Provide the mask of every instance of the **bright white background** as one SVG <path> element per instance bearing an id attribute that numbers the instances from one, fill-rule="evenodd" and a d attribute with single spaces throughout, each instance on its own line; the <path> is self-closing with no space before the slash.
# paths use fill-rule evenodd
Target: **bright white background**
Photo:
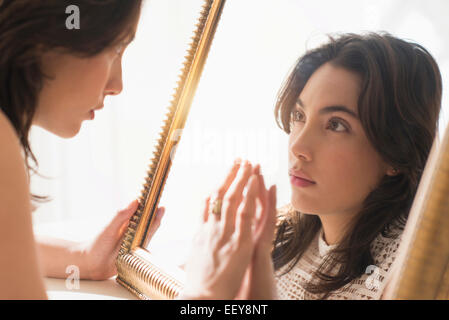
<path id="1" fill-rule="evenodd" d="M 239 157 L 261 164 L 267 185 L 276 184 L 278 188 L 278 205 L 289 202 L 290 188 L 287 172 L 287 135 L 276 126 L 273 114 L 274 101 L 281 84 L 296 59 L 308 49 L 324 42 L 326 33 L 376 31 L 387 31 L 396 36 L 420 43 L 434 55 L 441 69 L 444 88 L 449 84 L 449 23 L 447 17 L 449 2 L 442 0 L 342 0 L 338 1 L 324 0 L 309 1 L 297 0 L 228 0 L 211 50 L 161 202 L 167 208 L 163 226 L 153 243 L 156 248 L 168 238 L 182 242 L 184 232 L 179 230 L 193 230 L 202 206 L 203 199 L 214 190 L 221 181 L 234 158 Z M 97 113 L 94 121 L 85 123 L 79 135 L 71 140 L 60 139 L 38 128 L 32 130 L 32 147 L 39 161 L 41 174 L 51 178 L 46 180 L 35 175 L 32 179 L 32 192 L 52 197 L 52 202 L 40 205 L 33 215 L 35 228 L 38 232 L 73 238 L 80 238 L 90 235 L 112 218 L 117 211 L 139 196 L 156 140 L 177 79 L 202 0 L 152 0 L 145 2 L 136 39 L 127 50 L 123 59 L 123 74 L 124 90 L 120 96 L 107 98 L 104 109 Z M 444 90 L 441 127 L 444 128 L 449 116 L 448 97 Z"/>

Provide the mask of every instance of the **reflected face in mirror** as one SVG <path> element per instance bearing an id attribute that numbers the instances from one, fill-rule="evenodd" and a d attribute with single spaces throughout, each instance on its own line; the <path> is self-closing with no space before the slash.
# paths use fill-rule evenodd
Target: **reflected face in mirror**
<path id="1" fill-rule="evenodd" d="M 93 120 L 95 116 L 95 111 L 103 108 L 106 95 L 118 95 L 122 90 L 122 57 L 125 47 L 130 41 L 126 40 L 120 44 L 106 49 L 93 57 L 81 58 L 70 54 L 53 51 L 47 53 L 43 56 L 42 63 L 43 72 L 51 78 L 45 80 L 39 99 L 33 123 L 63 138 L 69 138 L 75 136 L 79 131 L 83 120 Z"/>
<path id="2" fill-rule="evenodd" d="M 289 137 L 289 172 L 291 181 L 292 195 L 291 202 L 294 208 L 300 212 L 321 215 L 335 214 L 351 216 L 357 213 L 368 194 L 375 189 L 383 176 L 389 173 L 390 167 L 384 162 L 368 140 L 358 116 L 358 110 L 357 106 L 361 80 L 359 75 L 340 67 L 336 67 L 330 63 L 326 63 L 313 73 L 300 94 L 291 115 L 291 131 Z M 313 183 L 308 183 L 298 177 L 313 181 Z"/>

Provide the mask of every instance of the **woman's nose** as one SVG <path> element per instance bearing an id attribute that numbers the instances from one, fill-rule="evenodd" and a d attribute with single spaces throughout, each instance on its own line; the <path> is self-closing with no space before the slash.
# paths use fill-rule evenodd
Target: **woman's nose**
<path id="1" fill-rule="evenodd" d="M 122 74 L 121 59 L 117 59 L 117 61 L 114 65 L 109 79 L 105 90 L 105 94 L 112 95 L 117 95 L 121 93 L 123 89 L 122 76 Z"/>
<path id="2" fill-rule="evenodd" d="M 305 127 L 300 130 L 293 130 L 290 134 L 290 142 L 289 144 L 290 154 L 296 158 L 305 161 L 311 161 L 312 159 L 313 134 L 310 130 L 306 131 Z"/>

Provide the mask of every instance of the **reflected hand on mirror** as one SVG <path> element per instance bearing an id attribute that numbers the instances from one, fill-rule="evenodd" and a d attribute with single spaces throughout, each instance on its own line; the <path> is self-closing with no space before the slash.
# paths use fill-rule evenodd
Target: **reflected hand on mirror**
<path id="1" fill-rule="evenodd" d="M 210 197 L 206 199 L 203 214 L 203 220 L 199 231 L 195 237 L 190 256 L 186 264 L 186 283 L 179 299 L 220 299 L 227 300 L 236 298 L 241 287 L 244 276 L 251 263 L 256 239 L 254 232 L 261 229 L 254 222 L 266 221 L 262 215 L 256 220 L 257 198 L 264 197 L 259 194 L 259 176 L 258 171 L 254 172 L 251 164 L 247 161 L 242 164 L 236 162 L 213 198 L 222 200 L 221 214 L 211 213 Z M 262 214 L 268 211 L 261 211 Z"/>
<path id="2" fill-rule="evenodd" d="M 260 167 L 255 167 L 254 172 L 258 178 L 259 189 L 258 198 L 258 208 L 253 236 L 255 245 L 251 262 L 246 271 L 242 285 L 236 299 L 263 300 L 275 299 L 277 295 L 274 276 L 274 268 L 271 255 L 277 218 L 276 203 L 276 185 L 271 186 L 269 190 L 266 190 L 263 176 L 260 172 Z"/>

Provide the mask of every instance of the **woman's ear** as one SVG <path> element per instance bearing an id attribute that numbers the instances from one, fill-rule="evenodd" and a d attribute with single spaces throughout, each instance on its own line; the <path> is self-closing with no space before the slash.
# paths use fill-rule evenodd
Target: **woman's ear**
<path id="1" fill-rule="evenodd" d="M 397 176 L 395 175 L 399 174 L 399 170 L 396 168 L 389 166 L 387 170 L 386 174 L 390 176 Z"/>

